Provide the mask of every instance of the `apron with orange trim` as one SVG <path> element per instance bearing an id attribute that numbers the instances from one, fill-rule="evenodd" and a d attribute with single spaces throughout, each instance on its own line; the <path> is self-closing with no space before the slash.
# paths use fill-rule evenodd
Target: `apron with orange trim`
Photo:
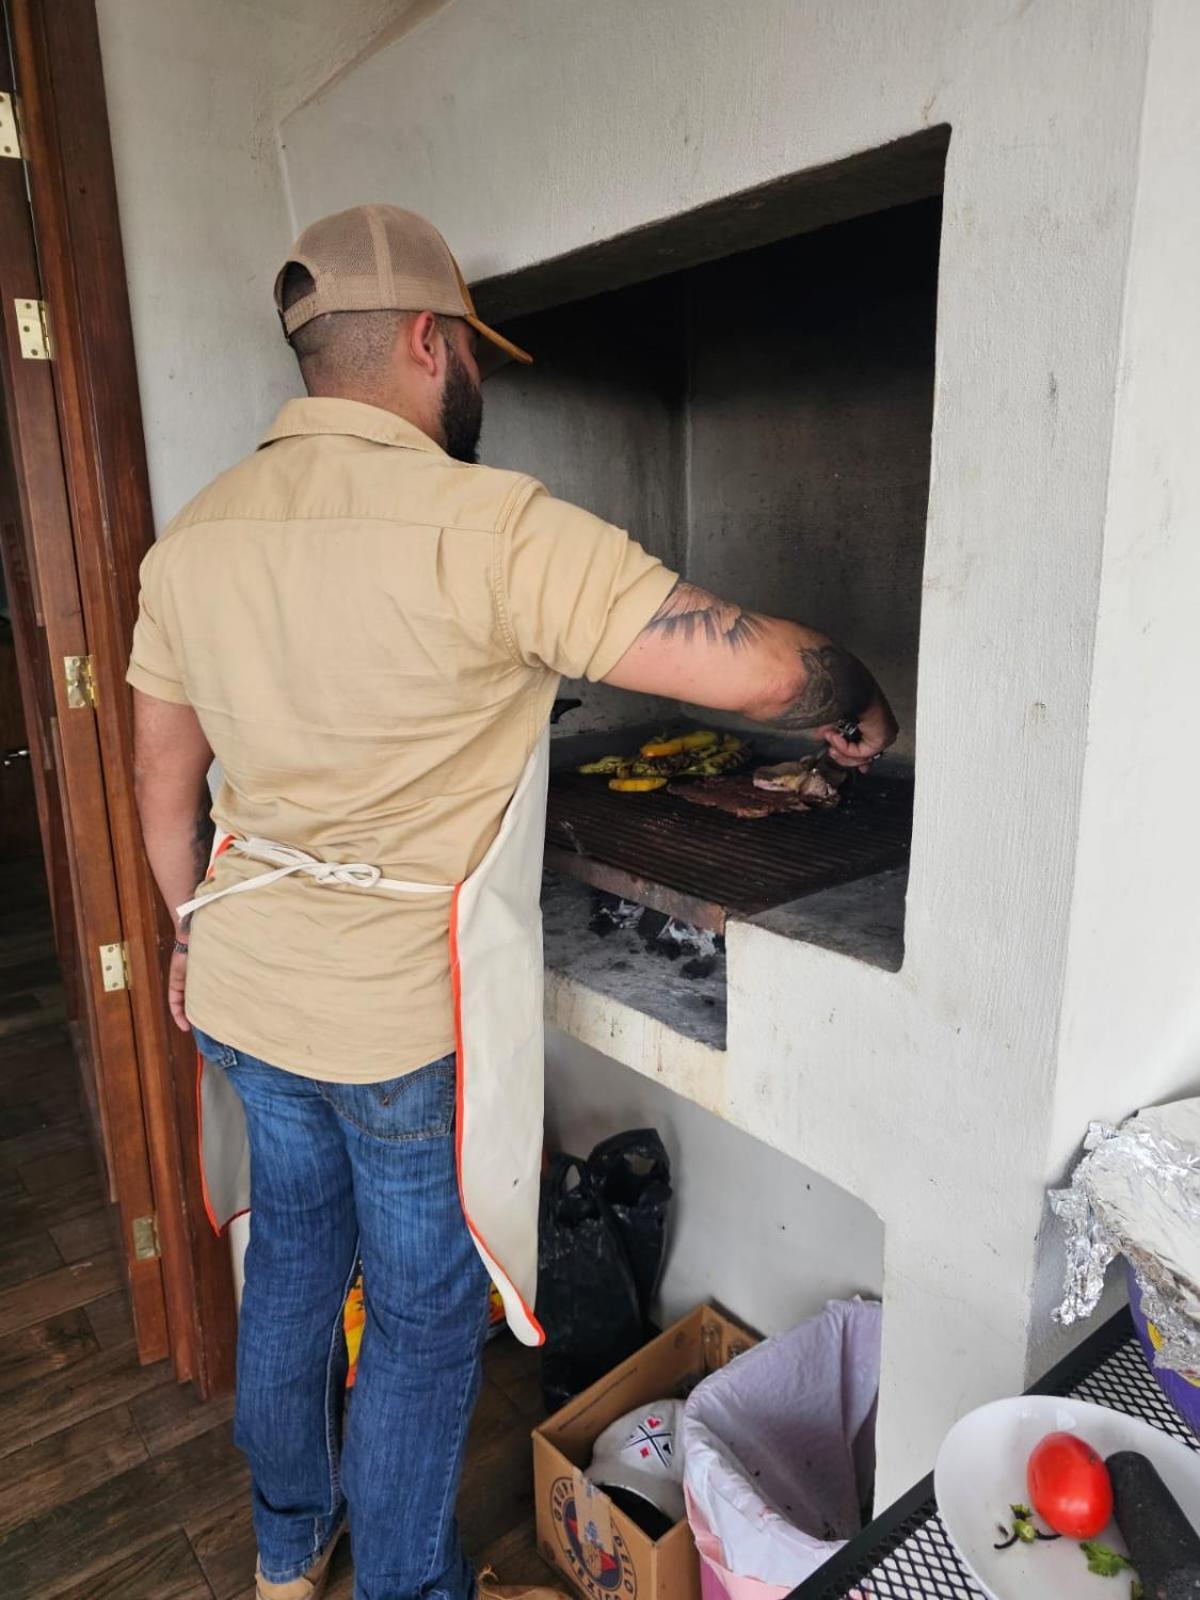
<path id="1" fill-rule="evenodd" d="M 231 848 L 263 862 L 272 870 L 179 907 L 181 916 L 198 911 L 211 900 L 254 889 L 294 873 L 368 892 L 400 894 L 451 893 L 450 954 L 457 1051 L 456 1154 L 460 1200 L 475 1246 L 502 1299 L 508 1324 L 522 1344 L 539 1345 L 545 1337 L 534 1313 L 537 1277 L 537 1220 L 543 1128 L 544 1026 L 540 889 L 545 827 L 549 745 L 548 728 L 530 757 L 491 847 L 475 870 L 456 887 L 409 883 L 385 878 L 372 865 L 327 863 L 272 841 L 224 839 L 217 854 Z M 206 1069 L 202 1057 L 198 1069 L 198 1104 L 205 1205 L 216 1232 L 250 1206 L 249 1150 L 241 1102 L 223 1071 Z"/>

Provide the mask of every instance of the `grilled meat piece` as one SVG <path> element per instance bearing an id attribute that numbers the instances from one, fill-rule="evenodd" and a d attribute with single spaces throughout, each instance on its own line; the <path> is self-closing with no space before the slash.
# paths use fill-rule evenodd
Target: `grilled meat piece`
<path id="1" fill-rule="evenodd" d="M 744 775 L 709 779 L 691 783 L 672 783 L 668 792 L 690 802 L 720 810 L 738 818 L 755 819 L 783 813 L 807 812 L 810 804 L 796 794 L 782 791 L 770 792 L 756 788 L 750 777 Z"/>
<path id="2" fill-rule="evenodd" d="M 786 762 L 773 766 L 758 768 L 753 775 L 753 785 L 756 789 L 770 793 L 785 793 L 793 795 L 805 802 L 807 807 L 818 809 L 832 809 L 838 805 L 840 798 L 838 791 L 847 773 L 825 759 L 824 754 L 814 754 L 795 761 Z"/>

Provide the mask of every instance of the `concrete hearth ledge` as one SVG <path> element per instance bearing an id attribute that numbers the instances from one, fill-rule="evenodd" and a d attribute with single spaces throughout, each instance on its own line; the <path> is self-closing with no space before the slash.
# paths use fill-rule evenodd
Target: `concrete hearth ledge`
<path id="1" fill-rule="evenodd" d="M 545 1015 L 547 1023 L 607 1056 L 668 1087 L 718 1116 L 726 1117 L 725 1088 L 728 1057 L 724 1051 L 681 1034 L 666 1023 L 549 967 L 546 972 Z"/>
<path id="2" fill-rule="evenodd" d="M 546 968 L 607 1000 L 660 1021 L 668 1030 L 720 1051 L 726 1044 L 726 962 L 723 952 L 698 959 L 668 942 L 649 948 L 637 928 L 618 928 L 595 918 L 596 892 L 576 879 L 547 871 L 544 880 L 542 900 Z"/>
<path id="3" fill-rule="evenodd" d="M 724 953 L 706 961 L 703 972 L 685 956 L 672 960 L 648 949 L 636 930 L 612 928 L 599 934 L 593 920 L 593 891 L 579 881 L 547 872 L 543 895 L 547 980 L 561 997 L 570 995 L 571 1015 L 582 1018 L 587 1034 L 555 1017 L 549 1018 L 570 1033 L 608 1052 L 612 1018 L 622 1018 L 619 1029 L 641 1049 L 647 1041 L 646 1026 L 654 1027 L 655 1060 L 673 1059 L 677 1050 L 696 1043 L 717 1054 L 727 1045 L 727 964 Z M 747 919 L 748 925 L 892 973 L 899 972 L 903 961 L 907 869 L 899 869 L 818 893 Z M 640 1057 L 629 1064 L 641 1067 Z M 660 1066 L 658 1076 L 669 1076 Z"/>
<path id="4" fill-rule="evenodd" d="M 908 870 L 904 867 L 838 886 L 770 910 L 748 919 L 752 924 L 793 940 L 805 942 L 892 973 L 900 971 L 904 957 L 904 925 Z"/>
<path id="5" fill-rule="evenodd" d="M 636 933 L 616 929 L 600 937 L 589 924 L 592 891 L 574 880 L 547 873 L 544 894 L 547 1023 L 728 1120 L 726 1030 L 727 1017 L 726 958 L 718 957 L 706 977 L 688 978 L 685 963 L 648 953 Z M 907 871 L 899 870 L 809 897 L 729 928 L 734 941 L 753 927 L 891 973 L 898 971 L 903 957 L 903 921 Z"/>

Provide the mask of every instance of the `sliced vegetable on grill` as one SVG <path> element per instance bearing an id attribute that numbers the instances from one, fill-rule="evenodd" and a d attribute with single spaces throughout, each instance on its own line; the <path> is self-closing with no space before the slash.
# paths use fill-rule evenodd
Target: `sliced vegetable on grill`
<path id="1" fill-rule="evenodd" d="M 621 755 L 614 754 L 605 756 L 595 761 L 580 766 L 578 770 L 581 774 L 609 775 L 618 774 L 626 769 L 630 763 L 628 757 Z"/>
<path id="2" fill-rule="evenodd" d="M 624 779 L 659 778 L 665 781 L 672 778 L 713 777 L 736 771 L 746 765 L 751 754 L 748 743 L 732 734 L 719 734 L 713 730 L 699 730 L 673 739 L 663 738 L 646 742 L 636 754 L 610 754 L 580 766 L 577 770 L 582 774 Z"/>
<path id="3" fill-rule="evenodd" d="M 641 746 L 641 754 L 645 757 L 658 757 L 678 755 L 686 751 L 705 749 L 720 744 L 720 736 L 713 730 L 704 729 L 670 739 L 665 738 L 649 741 Z"/>

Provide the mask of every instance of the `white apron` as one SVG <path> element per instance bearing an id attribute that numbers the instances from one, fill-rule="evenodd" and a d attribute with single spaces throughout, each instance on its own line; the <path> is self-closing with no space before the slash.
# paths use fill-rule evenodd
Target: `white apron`
<path id="1" fill-rule="evenodd" d="M 461 1203 L 475 1246 L 503 1300 L 508 1324 L 522 1344 L 541 1345 L 545 1336 L 535 1317 L 538 1203 L 543 1134 L 543 964 L 540 889 L 545 827 L 549 742 L 548 728 L 530 757 L 494 841 L 478 867 L 458 886 L 409 883 L 383 878 L 374 866 L 328 864 L 273 841 L 224 839 L 216 854 L 232 847 L 274 869 L 178 908 L 181 916 L 197 911 L 212 900 L 254 889 L 296 873 L 372 893 L 451 893 L 450 954 L 457 1050 L 456 1160 Z M 206 1070 L 202 1057 L 198 1069 L 198 1110 L 204 1202 L 215 1231 L 249 1208 L 249 1150 L 240 1100 L 222 1070 Z"/>

